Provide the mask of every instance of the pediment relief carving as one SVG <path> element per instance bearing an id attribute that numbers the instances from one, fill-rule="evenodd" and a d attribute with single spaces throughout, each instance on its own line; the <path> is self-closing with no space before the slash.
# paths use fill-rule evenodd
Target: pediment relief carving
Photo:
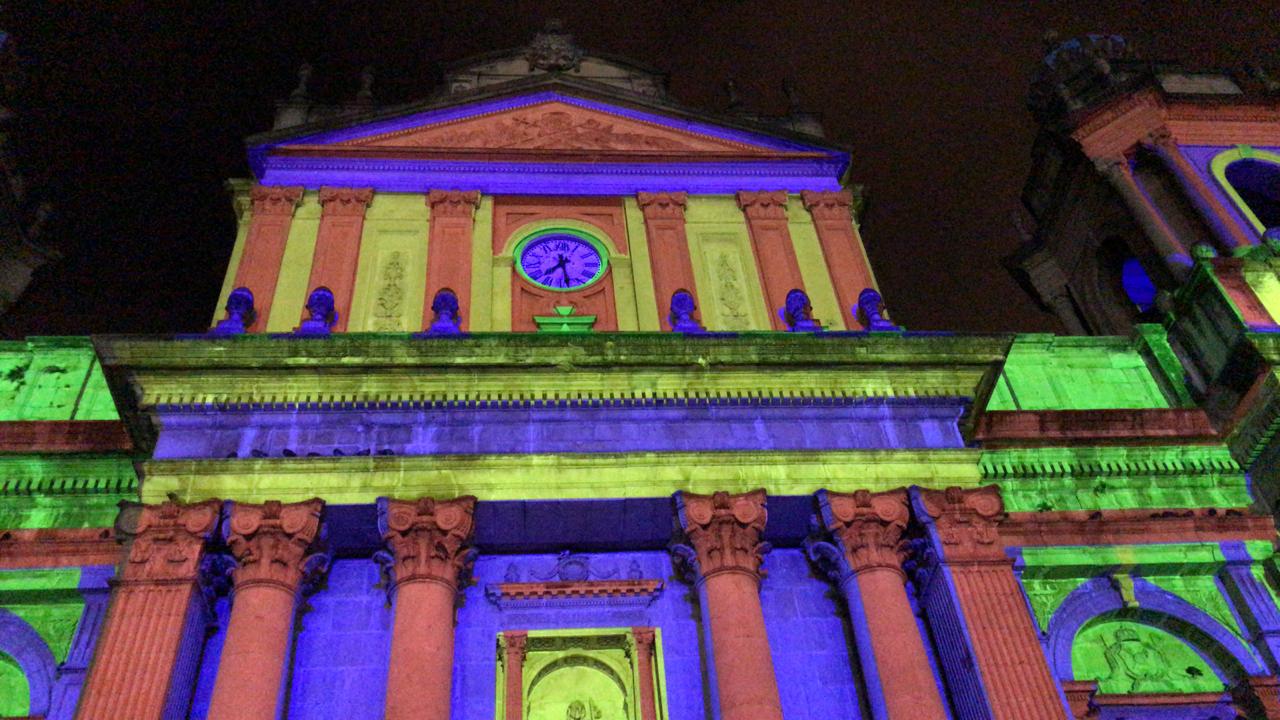
<path id="1" fill-rule="evenodd" d="M 365 148 L 477 149 L 498 150 L 577 150 L 623 152 L 709 152 L 743 154 L 772 154 L 778 151 L 677 130 L 560 102 L 548 102 L 509 111 L 346 141 L 341 146 Z"/>

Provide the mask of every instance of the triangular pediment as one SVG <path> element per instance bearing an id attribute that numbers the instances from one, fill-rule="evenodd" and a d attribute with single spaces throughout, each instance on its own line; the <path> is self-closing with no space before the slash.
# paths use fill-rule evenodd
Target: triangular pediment
<path id="1" fill-rule="evenodd" d="M 338 143 L 346 147 L 385 148 L 414 148 L 448 150 L 560 150 L 616 152 L 669 152 L 752 153 L 773 154 L 778 150 L 666 127 L 659 124 L 554 100 L 494 113 L 396 130 Z"/>
<path id="2" fill-rule="evenodd" d="M 479 156 L 525 158 L 533 156 L 571 160 L 575 157 L 693 160 L 772 159 L 830 157 L 833 149 L 761 132 L 732 127 L 662 107 L 640 108 L 554 91 L 541 91 L 419 109 L 406 108 L 399 113 L 379 118 L 356 118 L 343 127 L 279 138 L 260 147 L 273 154 L 319 156 L 474 157 Z"/>

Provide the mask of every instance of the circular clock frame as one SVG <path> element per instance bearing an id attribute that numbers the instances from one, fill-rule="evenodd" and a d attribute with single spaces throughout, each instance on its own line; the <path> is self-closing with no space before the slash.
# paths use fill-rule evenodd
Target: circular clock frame
<path id="1" fill-rule="evenodd" d="M 580 291 L 593 286 L 601 280 L 608 271 L 609 263 L 609 252 L 604 243 L 589 233 L 574 228 L 560 227 L 541 229 L 520 240 L 513 251 L 513 264 L 517 272 L 526 282 L 540 289 L 563 293 Z M 593 276 L 586 282 L 569 287 L 559 287 L 545 284 L 534 279 L 524 270 L 523 256 L 526 250 L 538 242 L 554 236 L 567 236 L 590 245 L 600 259 L 600 266 Z"/>

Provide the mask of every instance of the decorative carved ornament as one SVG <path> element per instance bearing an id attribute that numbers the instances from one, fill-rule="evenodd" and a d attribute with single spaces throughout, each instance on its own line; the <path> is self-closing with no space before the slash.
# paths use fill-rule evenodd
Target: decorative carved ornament
<path id="1" fill-rule="evenodd" d="M 480 195 L 479 191 L 437 190 L 431 190 L 426 197 L 426 203 L 431 209 L 432 217 L 449 217 L 472 218 L 480 200 Z"/>
<path id="2" fill-rule="evenodd" d="M 501 606 L 520 601 L 590 601 L 629 598 L 637 598 L 648 604 L 662 592 L 663 582 L 655 579 L 630 580 L 626 579 L 552 582 L 532 582 L 502 583 L 488 586 L 486 593 L 489 599 Z"/>
<path id="3" fill-rule="evenodd" d="M 646 220 L 661 219 L 683 219 L 685 210 L 687 206 L 687 192 L 661 192 L 657 193 L 639 192 L 637 196 L 637 202 L 642 211 Z"/>
<path id="4" fill-rule="evenodd" d="M 226 540 L 238 565 L 234 573 L 234 582 L 237 589 L 253 585 L 275 585 L 291 593 L 297 591 L 315 555 L 312 545 L 320 535 L 320 514 L 325 502 L 317 498 L 302 502 L 283 504 L 278 501 L 269 501 L 261 505 L 234 503 L 230 510 L 226 534 Z"/>
<path id="5" fill-rule="evenodd" d="M 322 187 L 319 192 L 319 201 L 322 207 L 322 214 L 328 216 L 344 216 L 363 217 L 368 206 L 372 200 L 374 191 L 370 188 L 361 189 L 330 187 Z"/>
<path id="6" fill-rule="evenodd" d="M 209 500 L 186 506 L 171 502 L 143 506 L 135 529 L 131 532 L 121 529 L 122 533 L 133 535 L 123 575 L 125 581 L 192 581 L 197 578 L 202 550 L 218 521 L 220 500 Z"/>
<path id="7" fill-rule="evenodd" d="M 950 487 L 944 490 L 920 490 L 920 501 L 926 513 L 934 520 L 938 536 L 943 546 L 945 561 L 993 561 L 1008 562 L 999 536 L 998 525 L 1006 517 L 998 486 L 992 485 L 973 489 Z"/>
<path id="8" fill-rule="evenodd" d="M 758 579 L 762 575 L 761 568 L 764 554 L 768 552 L 770 546 L 760 540 L 767 521 L 766 490 L 759 489 L 748 493 L 732 494 L 721 491 L 708 496 L 681 492 L 678 496 L 679 519 L 695 554 L 699 573 L 703 579 L 725 572 L 746 573 Z"/>
<path id="9" fill-rule="evenodd" d="M 739 191 L 736 196 L 738 206 L 743 210 L 748 219 L 786 219 L 787 194 L 785 191 L 763 191 L 759 192 L 747 191 Z"/>
<path id="10" fill-rule="evenodd" d="M 302 187 L 290 187 L 254 185 L 250 192 L 250 199 L 254 215 L 278 215 L 291 216 L 298 205 L 301 201 L 304 191 Z"/>
<path id="11" fill-rule="evenodd" d="M 471 558 L 467 550 L 474 526 L 473 515 L 476 499 L 470 495 L 442 502 L 426 497 L 413 501 L 383 499 L 379 501 L 379 528 L 392 554 L 394 582 L 398 585 L 408 582 L 424 581 L 442 583 L 456 589 L 459 575 Z"/>
<path id="12" fill-rule="evenodd" d="M 803 205 L 811 214 L 815 220 L 825 220 L 851 222 L 852 218 L 851 209 L 853 202 L 852 193 L 846 190 L 836 191 L 813 191 L 805 190 L 800 193 Z"/>
<path id="13" fill-rule="evenodd" d="M 607 152 L 695 152 L 786 156 L 796 154 L 671 128 L 657 124 L 558 101 L 547 101 L 519 108 L 431 125 L 402 129 L 379 135 L 345 141 L 329 147 L 366 148 L 410 148 L 476 150 L 573 150 Z"/>
<path id="14" fill-rule="evenodd" d="M 861 490 L 851 493 L 825 493 L 830 512 L 824 514 L 828 528 L 839 541 L 850 570 L 855 573 L 879 568 L 902 572 L 901 565 L 907 554 L 907 547 L 903 537 L 909 518 L 908 496 L 905 488 L 877 493 Z"/>
<path id="15" fill-rule="evenodd" d="M 531 70 L 556 71 L 565 71 L 578 69 L 583 53 L 573 40 L 573 35 L 564 31 L 560 22 L 548 22 L 543 30 L 536 33 L 525 50 L 525 56 Z"/>

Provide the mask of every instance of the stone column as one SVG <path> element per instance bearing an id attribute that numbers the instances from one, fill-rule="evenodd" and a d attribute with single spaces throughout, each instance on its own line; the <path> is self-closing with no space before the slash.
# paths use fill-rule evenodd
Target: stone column
<path id="1" fill-rule="evenodd" d="M 255 185 L 250 192 L 252 214 L 233 287 L 246 287 L 253 293 L 257 315 L 254 323 L 245 330 L 260 331 L 266 328 L 276 285 L 281 268 L 284 251 L 294 213 L 303 196 L 303 187 L 283 187 Z"/>
<path id="2" fill-rule="evenodd" d="M 1193 262 L 1157 209 L 1134 179 L 1128 159 L 1121 156 L 1094 158 L 1094 165 L 1119 194 L 1174 276 L 1180 279 L 1184 277 Z"/>
<path id="3" fill-rule="evenodd" d="M 238 565 L 233 574 L 234 587 L 231 613 L 209 709 L 210 720 L 275 718 L 279 715 L 298 593 L 308 567 L 320 556 L 311 551 L 319 532 L 323 500 L 315 499 L 286 505 L 274 500 L 261 505 L 232 503 L 224 536 Z"/>
<path id="4" fill-rule="evenodd" d="M 676 496 L 678 518 L 691 546 L 691 556 L 697 572 L 697 582 L 703 586 L 716 673 L 716 681 L 722 720 L 783 720 L 759 594 L 762 558 L 769 546 L 760 540 L 767 518 L 765 490 L 761 489 L 741 494 L 718 492 L 710 496 L 679 492 Z"/>
<path id="5" fill-rule="evenodd" d="M 787 294 L 793 289 L 803 289 L 804 285 L 790 235 L 786 213 L 787 193 L 783 191 L 769 192 L 751 192 L 741 191 L 736 194 L 737 203 L 744 213 L 754 251 L 755 261 L 773 329 L 788 330 L 779 312 L 785 305 Z"/>
<path id="6" fill-rule="evenodd" d="M 653 664 L 654 654 L 655 632 L 652 627 L 632 627 L 632 633 L 638 681 L 640 720 L 657 720 L 657 713 L 654 689 L 654 673 Z"/>
<path id="7" fill-rule="evenodd" d="M 77 717 L 83 720 L 168 717 L 168 713 L 185 711 L 194 681 L 194 666 L 179 661 L 193 649 L 198 653 L 204 610 L 197 580 L 204 547 L 219 518 L 219 501 L 211 500 L 186 506 L 170 502 L 139 507 L 136 516 L 127 508 L 117 525 L 122 533 L 132 536 L 82 694 Z"/>
<path id="8" fill-rule="evenodd" d="M 451 675 L 454 658 L 454 613 L 458 578 L 468 559 L 467 546 L 471 538 L 475 498 L 469 496 L 446 501 L 424 498 L 411 502 L 382 498 L 378 501 L 379 527 L 393 558 L 394 623 L 391 644 L 385 717 L 389 720 L 449 720 L 451 705 Z"/>
<path id="9" fill-rule="evenodd" d="M 669 303 L 673 294 L 682 289 L 692 294 L 696 302 L 698 297 L 687 238 L 685 220 L 685 209 L 687 205 L 687 192 L 646 193 L 641 191 L 637 196 L 637 203 L 643 214 L 659 316 L 660 327 L 665 330 L 672 330 L 669 314 Z"/>
<path id="10" fill-rule="evenodd" d="M 840 551 L 839 581 L 849 605 L 852 625 L 875 718 L 941 718 L 947 715 L 906 588 L 902 562 L 907 553 L 903 535 L 909 519 L 908 493 L 901 489 L 879 493 L 860 491 L 850 494 L 821 491 L 818 496 L 823 523 L 833 536 Z"/>
<path id="11" fill-rule="evenodd" d="M 927 617 L 933 630 L 959 715 L 1006 720 L 1064 720 L 1069 717 L 1063 695 L 1051 674 L 1038 639 L 1038 635 L 1009 558 L 1004 551 L 997 528 L 1005 516 L 998 486 L 969 489 L 954 487 L 941 491 L 913 488 L 911 492 L 916 517 L 926 526 L 926 546 L 917 585 L 923 588 Z"/>
<path id="12" fill-rule="evenodd" d="M 343 332 L 347 330 L 352 302 L 366 209 L 373 198 L 373 189 L 322 187 L 318 195 L 322 210 L 307 288 L 309 292 L 323 285 L 333 292 L 337 319 L 332 331 Z"/>
<path id="13" fill-rule="evenodd" d="M 1148 134 L 1148 144 L 1181 185 L 1190 200 L 1213 230 L 1225 247 L 1245 247 L 1253 245 L 1256 239 L 1247 233 L 1230 215 L 1201 176 L 1181 152 L 1168 127 L 1161 127 Z"/>
<path id="14" fill-rule="evenodd" d="M 831 280 L 836 292 L 846 327 L 851 331 L 864 328 L 856 313 L 859 294 L 863 289 L 876 287 L 869 263 L 855 228 L 851 210 L 853 197 L 849 191 L 822 192 L 805 190 L 800 194 L 804 206 L 811 214 Z"/>
<path id="15" fill-rule="evenodd" d="M 426 203 L 430 208 L 426 285 L 421 327 L 427 327 L 432 319 L 431 303 L 438 291 L 447 288 L 453 291 L 461 307 L 460 329 L 465 330 L 470 327 L 471 304 L 472 242 L 475 211 L 480 201 L 479 191 L 433 190 L 426 195 Z"/>
<path id="16" fill-rule="evenodd" d="M 504 720 L 522 720 L 523 714 L 523 663 L 526 655 L 527 633 L 523 631 L 503 631 L 503 659 L 505 671 Z"/>

